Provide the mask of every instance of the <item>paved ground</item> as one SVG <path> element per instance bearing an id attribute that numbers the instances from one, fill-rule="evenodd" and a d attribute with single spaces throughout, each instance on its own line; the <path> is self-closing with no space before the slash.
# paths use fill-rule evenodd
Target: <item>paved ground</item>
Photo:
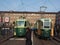
<path id="1" fill-rule="evenodd" d="M 0 45 L 25 45 L 25 40 L 9 40 L 5 42 Z"/>
<path id="2" fill-rule="evenodd" d="M 32 34 L 32 43 L 33 41 L 32 45 L 60 45 L 60 43 L 59 43 L 51 38 L 51 40 L 48 40 L 40 39 L 36 37 L 35 36 L 32 32 L 33 36 Z M 25 45 L 26 42 L 24 41 L 27 39 L 23 38 L 10 38 L 10 39 L 0 44 L 1 45 Z"/>
<path id="3" fill-rule="evenodd" d="M 56 41 L 52 38 L 50 40 L 42 39 L 37 38 L 34 34 L 33 37 L 33 42 L 34 40 L 33 45 L 60 45 L 60 43 Z"/>

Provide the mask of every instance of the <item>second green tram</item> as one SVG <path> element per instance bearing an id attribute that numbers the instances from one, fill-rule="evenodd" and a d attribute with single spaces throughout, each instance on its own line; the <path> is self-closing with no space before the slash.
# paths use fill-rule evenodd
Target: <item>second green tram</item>
<path id="1" fill-rule="evenodd" d="M 26 32 L 26 28 L 29 27 L 30 29 L 30 23 L 25 19 L 17 19 L 15 22 L 14 32 L 14 36 L 25 36 Z"/>
<path id="2" fill-rule="evenodd" d="M 34 31 L 37 36 L 44 38 L 50 38 L 51 34 L 51 19 L 49 18 L 42 18 L 39 20 L 37 20 L 34 26 L 34 28 L 36 28 L 38 29 Z"/>

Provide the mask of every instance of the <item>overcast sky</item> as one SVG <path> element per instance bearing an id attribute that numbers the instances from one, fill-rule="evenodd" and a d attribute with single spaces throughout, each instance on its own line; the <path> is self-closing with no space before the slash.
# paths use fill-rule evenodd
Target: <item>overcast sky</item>
<path id="1" fill-rule="evenodd" d="M 28 11 L 32 12 L 30 11 L 36 12 L 40 11 L 40 7 L 43 6 L 47 7 L 45 11 L 52 12 L 56 12 L 60 11 L 60 0 L 0 0 L 0 11 Z"/>

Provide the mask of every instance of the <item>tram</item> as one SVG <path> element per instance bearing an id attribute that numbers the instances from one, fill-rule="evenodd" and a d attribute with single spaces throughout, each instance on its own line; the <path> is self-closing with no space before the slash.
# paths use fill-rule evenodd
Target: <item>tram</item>
<path id="1" fill-rule="evenodd" d="M 46 38 L 50 38 L 51 34 L 51 19 L 49 18 L 41 18 L 39 21 L 38 19 L 34 25 L 34 28 L 38 29 L 34 31 L 35 35 L 37 35 L 39 37 Z"/>
<path id="2" fill-rule="evenodd" d="M 27 27 L 31 28 L 30 27 L 30 23 L 25 19 L 17 19 L 15 22 L 14 32 L 14 36 L 20 37 L 21 36 L 25 36 Z"/>

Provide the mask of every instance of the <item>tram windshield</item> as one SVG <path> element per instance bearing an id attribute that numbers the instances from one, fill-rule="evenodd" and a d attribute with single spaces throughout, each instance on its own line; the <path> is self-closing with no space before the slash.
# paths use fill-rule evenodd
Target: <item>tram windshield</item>
<path id="1" fill-rule="evenodd" d="M 25 22 L 26 21 L 17 21 L 16 24 L 18 26 L 24 26 Z"/>
<path id="2" fill-rule="evenodd" d="M 50 22 L 49 21 L 45 21 L 44 24 L 44 28 L 50 28 Z"/>

